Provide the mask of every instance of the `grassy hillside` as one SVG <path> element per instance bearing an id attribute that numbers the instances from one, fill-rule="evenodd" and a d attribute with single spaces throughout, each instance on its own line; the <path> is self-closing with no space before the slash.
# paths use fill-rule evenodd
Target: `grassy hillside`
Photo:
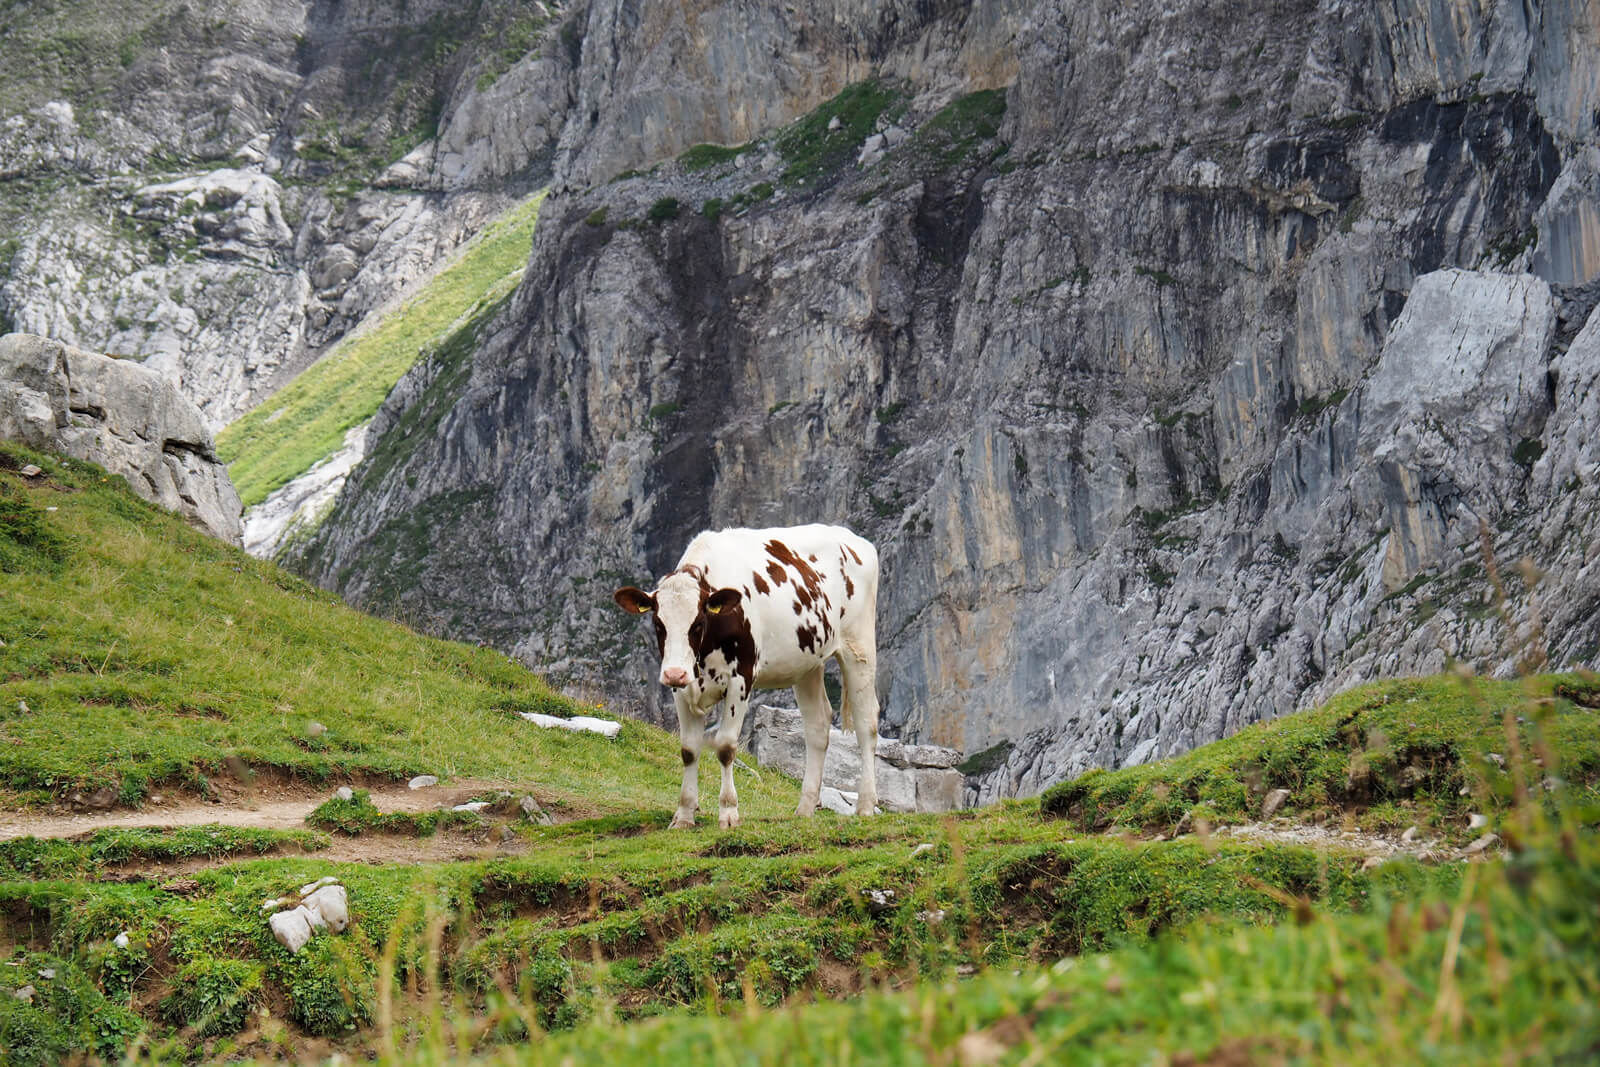
<path id="1" fill-rule="evenodd" d="M 156 1061 L 377 1056 L 382 1062 L 606 1062 L 678 1063 L 689 1053 L 718 1062 L 1106 1062 L 1582 1060 L 1600 1049 L 1600 875 L 1596 679 L 1576 675 L 1497 684 L 1454 677 L 1382 684 L 1162 764 L 1086 776 L 1044 797 L 951 816 L 792 819 L 795 784 L 767 771 L 740 775 L 745 827 L 665 832 L 679 772 L 675 737 L 631 722 L 617 740 L 533 729 L 514 710 L 581 711 L 499 654 L 428 639 L 353 612 L 284 573 L 187 529 L 96 469 L 0 445 L 0 770 L 12 809 L 98 786 L 135 805 L 156 788 L 230 794 L 217 783 L 251 773 L 314 782 L 448 773 L 535 791 L 568 821 L 548 827 L 490 812 L 379 814 L 364 791 L 324 802 L 301 828 L 102 829 L 77 839 L 0 841 L 0 1062 L 51 1065 L 77 1053 L 111 1062 L 132 1046 Z M 259 903 L 329 873 L 348 887 L 354 924 L 291 955 L 270 937 Z M 1337 829 L 1423 824 L 1447 862 L 1376 861 L 1355 847 L 1305 848 L 1291 832 L 1309 820 Z M 1291 788 L 1278 838 L 1221 838 L 1206 826 L 1255 818 L 1266 792 Z M 1483 813 L 1511 849 L 1488 863 L 1456 863 L 1469 811 Z M 420 863 L 421 835 L 452 836 L 481 859 Z M 34 483 L 11 473 L 25 461 L 47 469 Z"/>
<path id="2" fill-rule="evenodd" d="M 445 340 L 460 322 L 497 303 L 516 285 L 527 259 L 542 197 L 541 191 L 510 210 L 467 245 L 420 293 L 355 336 L 345 340 L 281 391 L 219 433 L 216 444 L 246 507 L 252 506 L 341 447 L 346 431 L 372 417 L 389 391 L 424 350 Z"/>
<path id="3" fill-rule="evenodd" d="M 671 805 L 681 773 L 677 741 L 660 730 L 629 721 L 617 739 L 540 729 L 518 718 L 516 712 L 593 713 L 548 690 L 536 677 L 498 652 L 428 638 L 350 610 L 329 594 L 186 527 L 181 521 L 134 497 L 123 481 L 90 467 L 0 444 L 0 685 L 0 782 L 9 804 L 32 804 L 112 785 L 126 805 L 168 786 L 207 791 L 235 776 L 229 766 L 300 780 L 401 779 L 417 774 L 479 779 L 537 789 L 541 797 L 589 814 Z M 746 785 L 751 813 L 776 814 L 795 804 L 794 787 L 769 776 Z M 29 461 L 47 469 L 36 487 L 7 472 Z"/>

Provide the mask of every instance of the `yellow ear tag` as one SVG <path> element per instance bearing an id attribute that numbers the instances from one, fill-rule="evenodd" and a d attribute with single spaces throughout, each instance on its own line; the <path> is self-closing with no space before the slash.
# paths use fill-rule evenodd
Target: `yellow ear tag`
<path id="1" fill-rule="evenodd" d="M 720 605 L 708 603 L 707 608 L 708 613 L 715 614 L 719 614 L 722 609 Z"/>

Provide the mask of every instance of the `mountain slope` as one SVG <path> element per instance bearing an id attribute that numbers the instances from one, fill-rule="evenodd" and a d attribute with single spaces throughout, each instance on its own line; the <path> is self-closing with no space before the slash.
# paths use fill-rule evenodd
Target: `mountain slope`
<path id="1" fill-rule="evenodd" d="M 630 722 L 616 741 L 536 727 L 516 716 L 528 710 L 568 717 L 593 710 L 559 695 L 501 653 L 421 637 L 400 626 L 361 615 L 291 575 L 191 530 L 179 519 L 137 499 L 122 482 L 87 464 L 69 463 L 0 443 L 0 483 L 5 511 L 0 533 L 0 779 L 13 803 L 65 802 L 75 794 L 99 807 L 137 805 L 156 792 L 237 793 L 255 778 L 311 783 L 396 781 L 423 773 L 533 789 L 556 809 L 590 814 L 669 804 L 682 777 L 675 736 Z M 775 814 L 793 807 L 793 788 L 768 778 L 748 786 L 751 810 Z M 46 473 L 25 481 L 14 471 L 31 461 Z"/>

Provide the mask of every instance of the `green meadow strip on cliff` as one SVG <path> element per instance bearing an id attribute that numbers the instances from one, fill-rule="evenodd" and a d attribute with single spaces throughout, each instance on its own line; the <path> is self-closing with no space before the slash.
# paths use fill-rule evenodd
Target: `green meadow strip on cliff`
<path id="1" fill-rule="evenodd" d="M 372 417 L 396 382 L 412 366 L 421 351 L 441 342 L 464 317 L 500 301 L 515 285 L 525 264 L 543 195 L 541 191 L 511 209 L 463 248 L 459 255 L 408 302 L 386 314 L 373 327 L 343 341 L 274 396 L 217 434 L 217 447 L 247 508 L 254 505 L 341 447 L 346 431 Z"/>
<path id="2" fill-rule="evenodd" d="M 681 772 L 677 738 L 646 724 L 626 721 L 617 739 L 533 726 L 515 713 L 533 711 L 565 717 L 594 710 L 569 700 L 500 652 L 420 636 L 402 626 L 359 613 L 288 573 L 189 528 L 181 520 L 135 497 L 124 481 L 95 467 L 0 443 L 0 520 L 0 576 L 0 800 L 13 807 L 111 788 L 122 805 L 140 805 L 152 792 L 188 789 L 207 794 L 263 772 L 281 779 L 403 779 L 416 774 L 475 779 L 534 792 L 556 815 L 604 814 L 646 807 L 665 812 L 676 798 Z M 771 774 L 740 786 L 751 814 L 791 812 L 797 795 L 793 783 Z M 45 469 L 40 479 L 24 480 L 15 471 L 30 462 Z M 707 792 L 715 797 L 716 761 L 708 761 Z"/>

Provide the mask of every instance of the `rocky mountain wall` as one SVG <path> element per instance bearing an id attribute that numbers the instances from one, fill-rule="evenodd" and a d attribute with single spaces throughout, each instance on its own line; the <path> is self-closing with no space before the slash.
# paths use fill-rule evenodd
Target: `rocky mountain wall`
<path id="1" fill-rule="evenodd" d="M 464 5 L 423 2 L 400 5 L 297 0 L 93 5 L 73 1 L 37 11 L 27 2 L 12 12 L 16 28 L 0 42 L 0 228 L 0 325 L 152 362 L 201 407 L 212 429 L 221 427 L 283 384 L 377 308 L 403 297 L 499 210 L 546 178 L 568 108 L 573 66 L 559 35 L 566 14 L 557 4 L 486 0 Z"/>
<path id="2" fill-rule="evenodd" d="M 1597 138 L 1596 14 L 1579 4 L 1176 4 L 1158 11 L 1107 3 L 794 4 L 773 15 L 742 4 L 643 5 L 597 0 L 588 9 L 574 109 L 523 286 L 470 359 L 421 363 L 391 397 L 349 485 L 299 565 L 351 599 L 435 630 L 497 643 L 574 687 L 659 716 L 648 642 L 608 601 L 611 588 L 664 573 L 700 527 L 841 520 L 875 539 L 884 562 L 879 639 L 885 726 L 905 739 L 989 751 L 978 799 L 1032 791 L 1073 772 L 1170 755 L 1371 677 L 1436 670 L 1455 660 L 1500 672 L 1531 656 L 1593 664 L 1600 641 L 1594 416 Z M 741 151 L 676 154 L 702 141 L 741 146 Z M 727 28 L 750 25 L 742 59 Z"/>

